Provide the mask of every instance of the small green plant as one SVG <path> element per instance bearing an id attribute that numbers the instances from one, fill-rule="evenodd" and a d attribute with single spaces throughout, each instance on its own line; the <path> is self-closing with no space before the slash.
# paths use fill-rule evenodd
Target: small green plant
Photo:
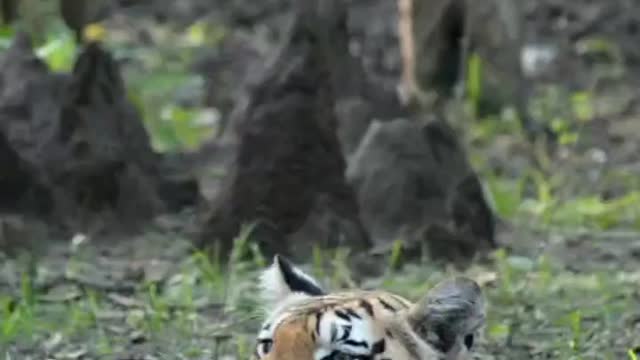
<path id="1" fill-rule="evenodd" d="M 112 342 L 109 337 L 103 329 L 99 329 L 98 332 L 98 338 L 96 344 L 96 350 L 99 355 L 112 355 L 114 351 L 113 345 Z"/>
<path id="2" fill-rule="evenodd" d="M 468 101 L 473 117 L 477 117 L 478 111 L 482 96 L 482 72 L 483 70 L 481 57 L 478 54 L 474 53 L 469 56 L 467 64 L 467 70 L 466 89 Z"/>
<path id="3" fill-rule="evenodd" d="M 312 250 L 312 269 L 314 274 L 320 279 L 324 279 L 327 275 L 324 264 L 324 259 L 323 250 L 316 244 L 314 244 Z"/>
<path id="4" fill-rule="evenodd" d="M 492 174 L 486 176 L 490 196 L 489 197 L 497 214 L 501 217 L 507 219 L 513 218 L 519 212 L 523 199 L 523 193 L 526 177 L 514 180 L 502 178 Z"/>
<path id="5" fill-rule="evenodd" d="M 14 37 L 14 31 L 12 27 L 4 25 L 0 25 L 0 52 L 5 50 L 9 48 Z"/>
<path id="6" fill-rule="evenodd" d="M 147 324 L 150 331 L 158 331 L 162 329 L 165 321 L 169 320 L 169 307 L 166 301 L 162 298 L 158 292 L 157 286 L 154 282 L 148 285 L 148 292 L 149 308 L 148 313 L 144 316 L 147 320 Z"/>
<path id="7" fill-rule="evenodd" d="M 2 316 L 0 320 L 0 343 L 8 343 L 14 340 L 24 332 L 25 325 L 29 323 L 32 319 L 32 312 L 26 307 L 24 303 L 18 303 L 13 299 L 9 297 L 4 297 L 0 299 L 0 307 L 1 305 L 0 314 Z"/>
<path id="8" fill-rule="evenodd" d="M 95 317 L 88 308 L 86 302 L 79 302 L 81 303 L 72 304 L 68 306 L 68 320 L 66 324 L 65 331 L 65 335 L 70 336 L 75 334 L 80 333 L 88 329 L 93 327 L 95 323 Z"/>
<path id="9" fill-rule="evenodd" d="M 571 334 L 571 338 L 569 342 L 569 347 L 574 353 L 578 353 L 580 351 L 582 343 L 582 315 L 580 310 L 577 310 L 568 315 L 566 321 L 570 329 Z"/>
<path id="10" fill-rule="evenodd" d="M 192 256 L 193 260 L 201 274 L 203 282 L 208 290 L 209 296 L 213 299 L 221 297 L 225 290 L 226 282 L 226 278 L 220 260 L 218 248 L 219 248 L 217 242 L 214 247 L 212 256 L 208 256 L 205 252 L 199 251 L 195 252 Z"/>
<path id="11" fill-rule="evenodd" d="M 332 251 L 334 255 L 330 257 L 330 263 L 333 270 L 331 278 L 332 288 L 339 288 L 348 287 L 352 288 L 356 286 L 352 279 L 351 272 L 349 268 L 347 260 L 350 254 L 350 250 L 345 248 L 338 248 Z"/>
<path id="12" fill-rule="evenodd" d="M 389 257 L 389 264 L 388 269 L 391 271 L 397 270 L 400 266 L 403 246 L 405 242 L 401 239 L 396 239 L 393 243 L 392 249 L 391 253 Z"/>
<path id="13" fill-rule="evenodd" d="M 575 48 L 581 56 L 601 56 L 608 57 L 613 63 L 620 63 L 624 62 L 624 52 L 616 42 L 598 35 L 593 36 L 588 36 L 581 39 L 576 43 Z"/>
<path id="14" fill-rule="evenodd" d="M 595 111 L 594 112 L 593 105 L 594 101 L 591 94 L 588 92 L 577 92 L 571 95 L 571 100 L 572 110 L 575 118 L 580 122 L 587 122 L 593 119 Z"/>
<path id="15" fill-rule="evenodd" d="M 227 263 L 224 295 L 224 299 L 225 311 L 233 311 L 237 300 L 242 298 L 241 293 L 243 288 L 239 286 L 235 286 L 240 278 L 247 275 L 247 267 L 246 257 L 251 254 L 249 245 L 251 235 L 259 222 L 254 222 L 242 225 L 239 233 L 233 242 L 233 247 Z"/>
<path id="16" fill-rule="evenodd" d="M 29 274 L 29 271 L 24 271 L 21 276 L 21 290 L 22 300 L 28 309 L 32 309 L 36 305 L 36 301 L 34 289 L 33 280 L 31 274 Z"/>
<path id="17" fill-rule="evenodd" d="M 55 32 L 47 33 L 47 37 L 43 45 L 36 49 L 36 54 L 46 62 L 51 70 L 55 72 L 67 72 L 71 70 L 76 57 L 77 48 L 73 34 L 64 26 L 59 26 Z"/>
<path id="18" fill-rule="evenodd" d="M 516 256 L 509 256 L 505 249 L 499 249 L 492 254 L 498 271 L 500 298 L 507 304 L 517 304 L 522 290 L 522 279 L 526 273 L 530 272 L 533 266 L 527 258 Z"/>
<path id="19" fill-rule="evenodd" d="M 548 289 L 552 281 L 554 273 L 551 263 L 548 256 L 542 255 L 538 259 L 538 268 L 539 270 L 537 275 L 538 283 L 537 281 L 538 289 L 544 290 Z"/>
<path id="20" fill-rule="evenodd" d="M 569 120 L 559 117 L 555 117 L 551 122 L 551 128 L 558 137 L 558 142 L 562 145 L 572 145 L 578 142 L 579 137 L 579 133 L 572 129 L 572 124 Z"/>
<path id="21" fill-rule="evenodd" d="M 238 354 L 238 358 L 245 359 L 249 359 L 252 353 L 251 346 L 249 342 L 246 337 L 247 336 L 238 336 L 236 339 L 236 354 Z"/>
<path id="22" fill-rule="evenodd" d="M 495 340 L 499 340 L 507 338 L 511 331 L 511 327 L 509 324 L 502 322 L 496 323 L 489 323 L 488 329 L 488 333 L 489 337 Z"/>

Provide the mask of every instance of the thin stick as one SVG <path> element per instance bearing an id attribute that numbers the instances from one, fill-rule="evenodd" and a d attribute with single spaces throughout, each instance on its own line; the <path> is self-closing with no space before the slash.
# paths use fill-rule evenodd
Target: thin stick
<path id="1" fill-rule="evenodd" d="M 413 0 L 397 0 L 398 8 L 398 32 L 402 63 L 401 83 L 399 87 L 401 100 L 407 104 L 415 94 L 416 87 L 416 67 L 415 44 L 413 29 Z"/>

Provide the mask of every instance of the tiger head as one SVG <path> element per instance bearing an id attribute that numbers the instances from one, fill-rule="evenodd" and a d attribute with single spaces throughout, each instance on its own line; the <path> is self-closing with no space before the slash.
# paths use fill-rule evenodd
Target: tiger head
<path id="1" fill-rule="evenodd" d="M 414 303 L 394 294 L 383 291 L 357 291 L 326 293 L 313 278 L 294 266 L 284 257 L 276 255 L 272 264 L 261 276 L 262 299 L 265 305 L 266 317 L 259 331 L 253 359 L 268 360 L 461 360 L 470 359 L 476 336 L 485 319 L 484 298 L 480 287 L 473 280 L 463 277 L 457 277 L 441 282 L 433 288 L 421 299 Z"/>

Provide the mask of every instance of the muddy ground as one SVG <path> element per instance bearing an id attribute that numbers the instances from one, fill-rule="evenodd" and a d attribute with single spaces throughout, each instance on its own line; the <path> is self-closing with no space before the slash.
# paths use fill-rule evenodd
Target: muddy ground
<path id="1" fill-rule="evenodd" d="M 532 106 L 537 121 L 553 124 L 561 143 L 546 147 L 542 140 L 529 144 L 508 111 L 480 122 L 461 113 L 462 104 L 453 104 L 449 120 L 462 135 L 472 163 L 493 195 L 494 206 L 501 217 L 496 238 L 503 248 L 476 262 L 466 272 L 483 283 L 489 298 L 489 322 L 480 346 L 478 359 L 634 359 L 631 354 L 640 354 L 640 200 L 640 106 L 638 88 L 640 61 L 636 44 L 640 30 L 640 7 L 628 1 L 580 1 L 569 4 L 548 0 L 527 6 L 527 45 L 549 46 L 557 55 L 541 74 L 529 79 L 535 88 Z M 0 357 L 11 359 L 243 359 L 252 353 L 252 336 L 259 323 L 259 305 L 253 297 L 257 272 L 269 261 L 239 239 L 234 256 L 243 251 L 254 254 L 248 259 L 233 261 L 226 267 L 192 252 L 190 239 L 195 209 L 158 216 L 143 232 L 133 235 L 90 233 L 31 244 L 27 240 L 40 230 L 14 215 L 2 217 L 3 239 L 18 238 L 20 245 L 0 252 Z M 224 119 L 243 92 L 244 79 L 258 70 L 282 35 L 289 11 L 285 1 L 175 1 L 159 0 L 151 2 L 131 2 L 131 7 L 117 11 L 105 23 L 110 35 L 106 44 L 122 62 L 125 83 L 147 74 L 178 71 L 192 74 L 197 81 L 182 83 L 162 96 L 162 101 L 196 109 L 216 108 Z M 392 89 L 400 70 L 393 1 L 383 0 L 352 0 L 353 48 L 359 52 L 367 71 Z M 414 298 L 440 278 L 457 270 L 431 264 L 427 259 L 401 265 L 385 257 L 384 274 L 373 278 L 349 272 L 344 251 L 333 254 L 315 254 L 307 268 L 331 287 L 383 287 Z M 203 196 L 211 199 L 217 190 L 228 159 L 221 145 L 208 143 L 201 152 L 193 152 L 183 160 L 196 168 Z M 208 41 L 192 45 L 184 29 L 198 19 L 208 24 Z M 162 128 L 152 119 L 145 122 L 156 147 L 168 148 L 164 136 L 153 131 Z M 35 276 L 26 276 L 29 261 L 19 250 L 30 249 Z"/>

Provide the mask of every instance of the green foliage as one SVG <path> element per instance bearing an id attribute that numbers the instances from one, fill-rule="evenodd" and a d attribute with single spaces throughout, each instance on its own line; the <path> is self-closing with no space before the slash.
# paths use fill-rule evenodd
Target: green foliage
<path id="1" fill-rule="evenodd" d="M 469 56 L 467 63 L 467 79 L 466 77 L 467 96 L 473 116 L 475 117 L 478 111 L 479 106 L 482 99 L 482 59 L 478 54 L 474 53 Z"/>
<path id="2" fill-rule="evenodd" d="M 196 149 L 202 141 L 207 139 L 215 134 L 215 122 L 201 120 L 216 116 L 206 109 L 183 107 L 165 100 L 174 97 L 178 89 L 193 86 L 201 81 L 198 77 L 180 72 L 172 73 L 168 72 L 139 76 L 133 76 L 129 78 L 129 98 L 136 106 L 142 115 L 145 124 L 151 136 L 153 147 L 160 151 L 166 151 L 179 149 L 188 150 Z"/>
<path id="3" fill-rule="evenodd" d="M 30 336 L 30 325 L 33 320 L 33 313 L 27 305 L 21 302 L 16 304 L 15 300 L 9 297 L 2 297 L 0 300 L 0 314 L 2 315 L 0 319 L 0 343 L 8 343 L 21 336 Z"/>
<path id="4" fill-rule="evenodd" d="M 198 252 L 194 253 L 193 258 L 194 261 L 197 265 L 202 277 L 203 283 L 208 288 L 211 298 L 215 299 L 216 296 L 220 296 L 224 291 L 225 285 L 225 278 L 223 268 L 216 250 L 213 256 L 209 257 L 203 252 Z"/>
<path id="5" fill-rule="evenodd" d="M 489 193 L 489 198 L 492 200 L 494 209 L 499 216 L 506 219 L 514 217 L 517 213 L 523 201 L 523 191 L 525 182 L 525 178 L 517 180 L 511 180 L 503 178 L 490 174 L 487 178 Z"/>
<path id="6" fill-rule="evenodd" d="M 587 92 L 576 92 L 571 96 L 571 100 L 573 113 L 576 119 L 581 122 L 587 122 L 593 119 L 594 115 L 593 102 L 592 95 Z"/>
<path id="7" fill-rule="evenodd" d="M 129 92 L 129 96 L 143 116 L 144 122 L 151 136 L 153 146 L 157 151 L 195 150 L 202 142 L 216 135 L 218 114 L 214 110 L 190 105 L 185 107 L 174 99 L 186 96 L 190 99 L 190 103 L 200 103 L 200 99 L 194 100 L 194 96 L 202 97 L 198 90 L 202 91 L 204 84 L 202 78 L 190 72 L 188 68 L 193 60 L 196 49 L 201 47 L 216 48 L 227 34 L 226 28 L 204 21 L 197 21 L 183 31 L 177 32 L 173 29 L 168 29 L 165 42 L 171 46 L 160 46 L 152 52 L 145 49 L 128 48 L 122 44 L 112 43 L 114 50 L 137 59 L 142 68 L 128 73 L 126 78 Z"/>
<path id="8" fill-rule="evenodd" d="M 30 271 L 23 271 L 20 276 L 20 298 L 18 299 L 8 296 L 0 296 L 0 344 L 7 343 L 19 338 L 30 338 L 35 332 L 37 323 L 35 321 L 37 309 L 37 298 L 33 286 L 33 281 Z"/>
<path id="9" fill-rule="evenodd" d="M 22 301 L 30 308 L 34 306 L 36 302 L 33 287 L 33 280 L 30 274 L 26 270 L 21 277 L 21 289 Z"/>
<path id="10" fill-rule="evenodd" d="M 623 224 L 637 224 L 640 213 L 640 193 L 634 191 L 615 199 L 605 200 L 598 196 L 589 196 L 570 200 L 557 206 L 553 211 L 553 221 L 566 226 L 591 226 L 602 229 L 608 229 Z"/>
<path id="11" fill-rule="evenodd" d="M 170 320 L 168 300 L 162 297 L 155 282 L 148 285 L 148 295 L 149 309 L 147 314 L 131 314 L 135 317 L 131 321 L 137 322 L 140 316 L 141 317 L 146 320 L 146 325 L 148 326 L 148 330 L 152 332 L 156 332 L 162 329 L 166 321 Z"/>
<path id="12" fill-rule="evenodd" d="M 587 36 L 578 41 L 575 46 L 578 53 L 584 56 L 596 56 L 600 55 L 609 59 L 614 63 L 622 63 L 624 60 L 624 55 L 619 45 L 614 42 L 599 36 Z"/>
<path id="13" fill-rule="evenodd" d="M 313 272 L 318 278 L 323 279 L 327 276 L 325 270 L 324 261 L 325 257 L 321 248 L 315 243 L 312 250 L 312 266 Z"/>
<path id="14" fill-rule="evenodd" d="M 580 310 L 575 310 L 568 315 L 562 322 L 568 326 L 570 330 L 571 336 L 568 342 L 568 346 L 575 352 L 578 353 L 581 347 L 582 341 L 582 315 Z"/>
<path id="15" fill-rule="evenodd" d="M 559 196 L 563 185 L 560 178 L 548 178 L 541 171 L 532 170 L 520 179 L 508 179 L 489 174 L 485 177 L 487 182 L 488 195 L 497 214 L 502 218 L 515 220 L 519 218 L 531 219 L 531 215 L 542 225 L 551 225 L 569 228 L 581 228 L 605 230 L 620 226 L 629 226 L 638 228 L 640 221 L 640 193 L 636 191 L 631 191 L 618 197 L 604 200 L 601 195 L 589 195 L 566 198 Z M 531 187 L 535 190 L 529 196 L 524 190 Z"/>
<path id="16" fill-rule="evenodd" d="M 141 114 L 152 141 L 152 146 L 159 151 L 194 150 L 205 140 L 211 138 L 216 132 L 217 114 L 210 109 L 180 105 L 174 100 L 180 92 L 191 92 L 196 88 L 202 88 L 202 80 L 188 71 L 187 67 L 192 60 L 194 49 L 204 46 L 215 47 L 226 35 L 225 28 L 201 21 L 191 25 L 182 33 L 175 34 L 176 39 L 166 39 L 173 46 L 160 49 L 164 54 L 142 48 L 129 49 L 126 45 L 108 37 L 102 44 L 117 56 L 126 56 L 134 59 L 142 65 L 141 69 L 124 73 L 129 98 Z M 53 72 L 67 72 L 72 69 L 78 50 L 73 33 L 57 18 L 48 13 L 28 18 L 24 22 L 43 23 L 37 26 L 38 30 L 27 24 L 20 26 L 29 28 L 31 33 L 36 37 L 36 54 L 44 60 Z M 7 48 L 13 39 L 14 33 L 13 28 L 3 26 L 0 30 L 0 51 Z M 103 29 L 108 34 L 110 29 Z"/>
<path id="17" fill-rule="evenodd" d="M 253 354 L 253 350 L 249 341 L 247 341 L 246 337 L 239 337 L 239 338 L 236 344 L 236 353 L 238 354 L 238 358 L 246 359 L 250 359 L 252 352 Z"/>
<path id="18" fill-rule="evenodd" d="M 0 25 L 0 52 L 4 51 L 4 50 L 8 49 L 13 40 L 14 36 L 14 31 L 12 27 L 4 25 Z"/>
<path id="19" fill-rule="evenodd" d="M 402 239 L 398 239 L 393 242 L 393 244 L 392 249 L 389 258 L 389 264 L 388 269 L 393 270 L 399 269 L 402 253 L 403 245 L 404 243 Z"/>
<path id="20" fill-rule="evenodd" d="M 611 358 L 616 349 L 608 348 L 607 337 L 593 332 L 594 322 L 613 331 L 625 325 L 623 315 L 631 305 L 635 277 L 613 276 L 608 273 L 574 273 L 545 255 L 536 258 L 511 254 L 503 248 L 493 253 L 490 263 L 475 266 L 466 272 L 468 276 L 477 277 L 493 273 L 493 282 L 483 287 L 489 299 L 489 316 L 485 336 L 480 345 L 491 344 L 514 351 L 508 344 L 516 340 L 519 349 L 529 342 L 540 353 L 554 354 L 558 358 L 585 358 L 597 348 L 603 358 Z M 211 356 L 206 347 L 192 341 L 197 338 L 215 345 L 215 353 L 243 356 L 252 352 L 252 339 L 262 305 L 256 297 L 257 276 L 265 261 L 252 258 L 248 240 L 254 226 L 244 226 L 226 267 L 216 260 L 197 252 L 179 264 L 172 276 L 161 282 L 150 282 L 131 295 L 141 305 L 127 309 L 125 322 L 117 326 L 143 332 L 154 344 L 162 344 L 185 357 Z M 62 315 L 55 328 L 64 330 L 64 339 L 70 339 L 88 333 L 92 334 L 91 350 L 106 357 L 114 354 L 129 339 L 113 335 L 110 324 L 99 315 L 108 312 L 110 305 L 99 292 L 89 290 L 59 310 L 34 298 L 36 305 L 31 307 L 24 301 L 17 303 L 9 297 L 0 297 L 0 324 L 2 343 L 6 345 L 20 339 L 36 338 L 34 334 L 45 333 L 51 328 L 33 325 L 53 322 L 52 315 L 58 313 Z M 415 299 L 421 297 L 437 282 L 453 274 L 452 270 L 444 271 L 428 261 L 420 264 L 409 264 L 388 273 L 373 285 Z M 348 265 L 348 251 L 330 251 L 318 249 L 316 266 L 333 280 L 330 289 L 353 287 Z M 224 304 L 224 314 L 213 314 L 208 311 L 213 304 Z M 388 264 L 393 264 L 396 254 L 389 254 Z M 517 358 L 529 358 L 522 354 L 513 356 Z M 625 350 L 631 359 L 634 352 Z M 47 307 L 38 312 L 38 307 Z"/>
<path id="21" fill-rule="evenodd" d="M 208 23 L 204 21 L 196 21 L 186 29 L 185 36 L 188 44 L 195 47 L 200 46 L 215 46 L 221 42 L 227 34 L 227 32 L 225 28 Z"/>
<path id="22" fill-rule="evenodd" d="M 77 49 L 75 39 L 72 33 L 64 27 L 60 27 L 58 31 L 50 33 L 48 31 L 44 44 L 36 49 L 36 54 L 45 61 L 51 70 L 55 72 L 68 72 L 72 69 L 76 54 Z"/>

